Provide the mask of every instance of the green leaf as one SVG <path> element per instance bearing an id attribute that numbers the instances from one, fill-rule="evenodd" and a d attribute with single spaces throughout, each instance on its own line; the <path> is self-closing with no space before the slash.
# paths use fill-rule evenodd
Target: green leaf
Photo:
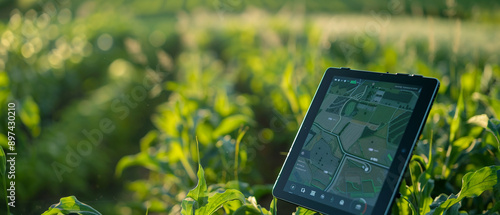
<path id="1" fill-rule="evenodd" d="M 426 172 L 428 172 L 430 173 L 434 167 L 433 158 L 433 153 L 432 151 L 434 143 L 434 139 L 433 132 L 431 132 L 430 137 L 429 144 L 428 161 L 427 165 L 426 166 Z"/>
<path id="2" fill-rule="evenodd" d="M 468 123 L 476 125 L 483 128 L 488 129 L 488 123 L 489 119 L 487 115 L 485 114 L 480 114 L 482 115 L 477 115 L 472 117 L 467 121 Z"/>
<path id="3" fill-rule="evenodd" d="M 488 125 L 488 129 L 492 130 L 492 131 L 496 136 L 500 136 L 500 120 L 492 118 L 492 119 L 489 120 Z"/>
<path id="4" fill-rule="evenodd" d="M 233 215 L 272 215 L 272 213 L 263 208 L 259 205 L 257 203 L 255 199 L 255 197 L 251 196 L 248 198 L 248 202 L 237 210 L 235 212 Z"/>
<path id="5" fill-rule="evenodd" d="M 256 208 L 249 204 L 246 204 L 237 209 L 233 214 L 234 215 L 263 215 L 263 213 Z"/>
<path id="6" fill-rule="evenodd" d="M 7 136 L 1 133 L 0 134 L 0 147 L 2 147 L 8 149 L 9 147 L 8 143 L 8 139 Z"/>
<path id="7" fill-rule="evenodd" d="M 192 199 L 187 198 L 182 201 L 181 206 L 182 207 L 181 212 L 182 215 L 193 215 L 195 214 L 194 209 L 196 202 Z"/>
<path id="8" fill-rule="evenodd" d="M 500 170 L 500 166 L 491 166 L 489 167 L 484 167 L 477 171 L 472 173 L 468 173 L 463 177 L 462 182 L 463 182 L 461 191 L 457 197 L 460 198 L 478 196 L 486 190 L 490 190 L 493 186 L 497 184 L 497 171 Z"/>
<path id="9" fill-rule="evenodd" d="M 9 78 L 6 72 L 4 71 L 0 71 L 0 104 L 4 104 L 7 102 L 5 102 L 9 96 L 10 93 Z"/>
<path id="10" fill-rule="evenodd" d="M 281 84 L 281 87 L 286 97 L 287 98 L 291 109 L 294 114 L 299 114 L 299 103 L 297 95 L 294 89 L 295 84 L 294 84 L 292 79 L 294 76 L 293 77 L 294 69 L 294 65 L 293 61 L 289 61 L 286 65 Z"/>
<path id="11" fill-rule="evenodd" d="M 474 137 L 470 136 L 465 136 L 457 139 L 451 143 L 453 147 L 452 151 L 448 157 L 446 158 L 449 160 L 449 164 L 455 164 L 459 158 L 460 157 L 462 156 L 467 152 L 466 149 L 474 145 L 475 140 L 476 140 Z"/>
<path id="12" fill-rule="evenodd" d="M 159 161 L 154 157 L 144 152 L 140 152 L 139 154 L 126 156 L 120 159 L 118 163 L 116 168 L 115 175 L 116 177 L 120 177 L 124 169 L 132 166 L 136 166 L 139 165 L 144 167 L 150 170 L 158 172 L 161 172 L 161 169 Z"/>
<path id="13" fill-rule="evenodd" d="M 491 213 L 493 213 L 495 211 L 500 212 L 500 170 L 498 170 L 497 173 L 497 183 L 493 188 L 493 196 L 495 196 L 496 202 L 494 206 L 488 211 Z"/>
<path id="14" fill-rule="evenodd" d="M 497 141 L 499 149 L 500 151 L 500 120 L 496 119 L 491 119 L 488 121 L 488 125 L 487 127 L 490 132 L 494 135 Z"/>
<path id="15" fill-rule="evenodd" d="M 2 147 L 0 145 L 0 194 L 5 197 L 0 198 L 1 201 L 0 202 L 7 204 L 7 190 L 6 192 L 7 186 L 8 186 L 6 181 L 7 177 L 5 177 L 6 169 L 6 156 L 4 151 Z M 1 208 L 7 207 L 7 210 L 5 210 L 9 215 L 10 213 L 10 206 L 6 205 L 7 206 L 0 207 Z"/>
<path id="16" fill-rule="evenodd" d="M 475 138 L 471 136 L 465 136 L 457 139 L 452 143 L 454 147 L 454 150 L 458 151 L 456 152 L 461 152 L 465 150 L 471 146 L 471 145 L 475 140 Z M 453 153 L 456 154 L 457 156 L 461 153 Z M 453 163 L 455 162 L 450 162 Z"/>
<path id="17" fill-rule="evenodd" d="M 407 204 L 411 210 L 412 212 L 412 214 L 418 214 L 418 213 L 413 203 L 406 197 L 402 197 L 402 199 L 406 201 L 408 204 Z"/>
<path id="18" fill-rule="evenodd" d="M 247 116 L 243 115 L 233 115 L 223 119 L 217 128 L 214 130 L 213 135 L 214 139 L 229 133 L 237 129 L 243 124 L 247 123 L 249 120 Z"/>
<path id="19" fill-rule="evenodd" d="M 196 128 L 196 136 L 201 144 L 204 145 L 211 143 L 212 143 L 214 136 L 212 136 L 214 128 L 212 126 L 209 122 L 203 121 L 201 122 L 200 122 Z M 219 137 L 214 137 L 217 138 Z"/>
<path id="20" fill-rule="evenodd" d="M 463 94 L 463 90 L 461 90 L 457 104 L 455 111 L 455 114 L 450 125 L 450 137 L 449 139 L 450 143 L 454 141 L 456 136 L 459 131 L 459 130 L 461 123 L 461 115 L 464 110 L 464 103 Z"/>
<path id="21" fill-rule="evenodd" d="M 430 211 L 425 215 L 431 215 L 435 214 L 436 210 L 437 209 L 446 201 L 449 199 L 456 199 L 456 195 L 452 194 L 449 196 L 445 194 L 440 194 L 440 195 L 436 197 L 430 206 Z"/>
<path id="22" fill-rule="evenodd" d="M 320 214 L 316 212 L 311 210 L 300 207 L 297 207 L 297 209 L 295 213 L 295 215 L 317 215 Z"/>
<path id="23" fill-rule="evenodd" d="M 186 197 L 188 197 L 192 198 L 196 203 L 197 208 L 199 208 L 205 205 L 207 200 L 207 186 L 206 181 L 204 175 L 204 171 L 201 165 L 202 164 L 199 164 L 199 168 L 197 173 L 198 179 L 198 183 L 196 187 L 194 189 L 190 190 Z"/>
<path id="24" fill-rule="evenodd" d="M 488 167 L 484 167 L 477 171 L 467 173 L 462 179 L 462 188 L 457 197 L 458 198 L 449 198 L 445 201 L 440 204 L 435 210 L 432 214 L 441 214 L 447 210 L 455 204 L 460 202 L 463 199 L 467 197 L 473 197 L 481 195 L 484 191 L 492 189 L 497 183 L 497 171 L 500 170 L 500 166 L 490 166 Z M 430 206 L 435 205 L 436 201 Z"/>
<path id="25" fill-rule="evenodd" d="M 147 151 L 151 145 L 152 142 L 157 138 L 158 134 L 158 132 L 154 130 L 149 132 L 140 140 L 141 151 L 143 152 L 147 152 Z"/>
<path id="26" fill-rule="evenodd" d="M 2 179 L 1 181 L 0 179 L 0 183 L 4 184 L 3 183 L 3 180 L 5 175 L 6 169 L 6 155 L 2 147 L 0 145 L 0 176 Z"/>
<path id="27" fill-rule="evenodd" d="M 32 97 L 28 97 L 22 102 L 22 107 L 20 111 L 20 118 L 24 125 L 25 123 L 26 127 L 28 127 L 31 133 L 34 137 L 37 137 L 40 133 L 40 117 L 39 110 L 38 106 Z"/>
<path id="28" fill-rule="evenodd" d="M 251 196 L 247 198 L 247 203 L 238 209 L 233 215 L 272 215 L 272 213 L 263 208 L 259 205 L 258 205 L 256 200 L 254 196 Z"/>
<path id="29" fill-rule="evenodd" d="M 227 92 L 223 91 L 219 91 L 217 94 L 215 99 L 214 110 L 218 113 L 223 117 L 225 117 L 232 113 L 234 108 L 234 103 L 232 103 L 230 102 L 228 97 Z"/>
<path id="30" fill-rule="evenodd" d="M 212 196 L 208 198 L 208 203 L 205 205 L 196 210 L 196 214 L 210 215 L 217 211 L 218 210 L 226 203 L 235 200 L 237 200 L 243 203 L 245 202 L 245 198 L 243 194 L 239 191 L 234 189 L 229 189 L 222 193 L 217 193 Z"/>
<path id="31" fill-rule="evenodd" d="M 444 212 L 443 215 L 460 215 L 459 208 L 460 210 L 461 204 L 459 201 L 458 203 L 457 203 L 453 205 Z"/>
<path id="32" fill-rule="evenodd" d="M 270 211 L 272 215 L 277 215 L 277 199 L 275 198 L 274 197 L 270 205 Z"/>
<path id="33" fill-rule="evenodd" d="M 418 182 L 419 190 L 418 194 L 419 198 L 418 201 L 420 214 L 424 214 L 430 211 L 430 205 L 432 204 L 433 200 L 431 196 L 431 194 L 434 188 L 434 180 L 432 179 L 430 174 L 426 172 L 423 172 L 419 177 L 419 184 Z"/>
<path id="34" fill-rule="evenodd" d="M 233 214 L 244 205 L 242 202 L 238 201 L 230 201 L 224 204 L 223 205 L 223 209 L 224 207 L 225 214 Z M 210 202 L 210 199 L 209 200 Z"/>
<path id="35" fill-rule="evenodd" d="M 470 118 L 467 122 L 483 128 L 487 131 L 493 134 L 497 141 L 499 149 L 500 149 L 500 120 L 492 118 L 491 119 L 485 114 L 480 114 L 482 115 L 477 115 Z"/>
<path id="36" fill-rule="evenodd" d="M 406 180 L 402 180 L 401 185 L 399 188 L 399 191 L 401 195 L 401 198 L 397 199 L 397 205 L 398 213 L 395 214 L 407 214 L 410 209 L 413 210 L 414 210 L 414 208 L 410 208 L 411 202 L 409 202 L 408 198 L 411 197 L 411 191 L 407 185 L 406 182 Z"/>
<path id="37" fill-rule="evenodd" d="M 41 215 L 58 215 L 63 214 L 65 215 L 70 214 L 91 215 L 102 215 L 98 211 L 87 205 L 79 201 L 74 196 L 71 196 L 67 197 L 61 198 L 59 203 L 53 205 L 45 212 Z"/>

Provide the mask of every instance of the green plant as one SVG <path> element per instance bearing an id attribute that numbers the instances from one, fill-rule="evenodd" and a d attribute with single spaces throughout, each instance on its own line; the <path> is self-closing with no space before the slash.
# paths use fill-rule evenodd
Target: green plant
<path id="1" fill-rule="evenodd" d="M 440 214 L 444 213 L 449 214 L 458 214 L 461 200 L 468 197 L 476 197 L 480 195 L 485 191 L 489 190 L 493 190 L 494 186 L 499 186 L 500 182 L 498 179 L 498 175 L 500 175 L 500 166 L 491 166 L 489 167 L 484 167 L 477 171 L 467 173 L 462 179 L 462 188 L 457 195 L 452 194 L 448 196 L 444 194 L 439 195 L 430 206 L 431 210 L 430 210 L 429 214 Z M 488 214 L 494 213 L 498 208 L 499 203 L 497 202 L 493 208 L 488 211 Z M 460 212 L 460 214 L 469 214 L 466 212 Z"/>
<path id="2" fill-rule="evenodd" d="M 68 215 L 72 214 L 85 215 L 101 215 L 101 213 L 100 213 L 88 205 L 77 200 L 77 198 L 73 196 L 71 196 L 67 197 L 61 198 L 59 203 L 53 205 L 45 212 L 41 215 Z"/>
<path id="3" fill-rule="evenodd" d="M 15 133 L 20 155 L 17 159 L 17 207 L 11 213 L 34 214 L 65 192 L 87 199 L 94 197 L 104 205 L 99 210 L 104 214 L 143 214 L 147 211 L 164 214 L 178 214 L 181 210 L 182 202 L 199 179 L 195 168 L 202 164 L 207 185 L 207 196 L 233 189 L 243 193 L 246 204 L 268 205 L 271 197 L 271 187 L 324 70 L 330 66 L 392 72 L 414 73 L 440 78 L 442 85 L 400 190 L 402 198 L 396 200 L 392 212 L 396 214 L 425 214 L 447 206 L 438 203 L 456 202 L 445 211 L 466 211 L 470 214 L 492 213 L 498 209 L 499 195 L 498 186 L 485 187 L 479 196 L 458 198 L 465 181 L 476 181 L 478 171 L 500 165 L 499 123 L 500 111 L 500 62 L 498 58 L 499 42 L 490 38 L 498 33 L 498 14 L 490 2 L 482 1 L 432 4 L 428 2 L 376 2 L 360 5 L 358 1 L 326 4 L 318 1 L 288 3 L 282 0 L 274 2 L 184 1 L 120 1 L 89 0 L 85 1 L 20 1 L 0 3 L 4 19 L 0 21 L 0 118 L 5 119 L 6 101 L 18 102 L 19 122 Z M 100 144 L 85 156 L 76 157 L 74 153 L 81 142 L 92 141 L 82 132 L 98 129 L 100 120 L 108 117 L 116 127 L 114 131 L 100 137 L 95 131 L 94 140 L 100 139 Z M 141 102 L 130 100 L 135 88 L 144 85 L 143 79 L 151 84 Z M 330 16 L 331 10 L 352 11 L 362 7 L 364 14 Z M 7 148 L 5 123 L 0 123 L 0 146 Z M 297 213 L 314 213 L 300 208 Z M 200 144 L 198 156 L 195 143 L 197 139 Z M 67 162 L 68 157 L 80 162 Z M 317 14 L 327 9 L 329 14 Z"/>
<path id="4" fill-rule="evenodd" d="M 205 180 L 203 168 L 199 165 L 197 174 L 198 178 L 198 185 L 188 193 L 185 199 L 181 203 L 182 207 L 181 214 L 185 215 L 204 214 L 210 215 L 216 213 L 219 209 L 223 208 L 226 213 L 231 214 L 244 214 L 248 213 L 255 214 L 271 214 L 270 212 L 256 204 L 255 198 L 251 197 L 246 198 L 241 191 L 234 189 L 230 189 L 209 191 Z"/>
<path id="5" fill-rule="evenodd" d="M 6 156 L 2 146 L 1 148 L 0 146 L 0 191 L 2 194 L 2 200 L 4 200 L 5 198 L 5 205 L 3 201 L 1 201 L 0 205 L 1 204 L 3 205 L 2 209 L 4 207 L 8 208 L 6 210 L 9 215 L 10 213 L 10 209 L 8 205 L 7 191 L 7 187 L 6 166 Z"/>

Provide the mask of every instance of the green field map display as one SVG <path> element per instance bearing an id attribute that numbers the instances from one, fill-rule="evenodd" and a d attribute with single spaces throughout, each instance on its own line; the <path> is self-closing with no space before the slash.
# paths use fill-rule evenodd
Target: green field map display
<path id="1" fill-rule="evenodd" d="M 363 198 L 370 206 L 375 203 L 406 127 L 419 96 L 419 89 L 414 87 L 392 83 L 335 78 L 328 90 L 306 139 L 302 150 L 291 174 L 290 180 L 334 194 L 351 198 Z"/>

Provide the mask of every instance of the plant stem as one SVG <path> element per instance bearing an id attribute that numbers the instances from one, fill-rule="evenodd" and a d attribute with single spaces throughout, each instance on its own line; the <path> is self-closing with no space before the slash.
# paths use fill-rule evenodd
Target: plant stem
<path id="1" fill-rule="evenodd" d="M 239 162 L 239 150 L 241 141 L 246 132 L 247 132 L 248 128 L 249 127 L 244 128 L 240 127 L 238 136 L 236 141 L 235 150 L 235 158 L 234 171 L 235 179 L 238 183 L 239 184 L 238 172 Z"/>

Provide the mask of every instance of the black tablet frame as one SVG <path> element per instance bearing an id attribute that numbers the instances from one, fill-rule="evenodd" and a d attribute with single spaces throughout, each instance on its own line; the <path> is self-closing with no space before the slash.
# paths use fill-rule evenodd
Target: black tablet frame
<path id="1" fill-rule="evenodd" d="M 314 97 L 301 125 L 280 173 L 273 188 L 273 194 L 276 198 L 313 210 L 326 214 L 347 215 L 353 214 L 337 208 L 306 198 L 285 191 L 285 186 L 287 182 L 304 144 L 308 133 L 314 121 L 319 109 L 332 82 L 334 77 L 358 78 L 361 79 L 395 83 L 407 85 L 413 85 L 421 87 L 421 92 L 418 99 L 407 126 L 400 144 L 395 155 L 377 200 L 373 208 L 373 214 L 388 214 L 391 208 L 392 202 L 398 192 L 403 176 L 409 162 L 417 141 L 422 131 L 428 115 L 438 91 L 440 82 L 436 79 L 417 75 L 396 73 L 396 74 L 354 70 L 347 68 L 328 68 L 325 73 L 318 87 Z"/>

